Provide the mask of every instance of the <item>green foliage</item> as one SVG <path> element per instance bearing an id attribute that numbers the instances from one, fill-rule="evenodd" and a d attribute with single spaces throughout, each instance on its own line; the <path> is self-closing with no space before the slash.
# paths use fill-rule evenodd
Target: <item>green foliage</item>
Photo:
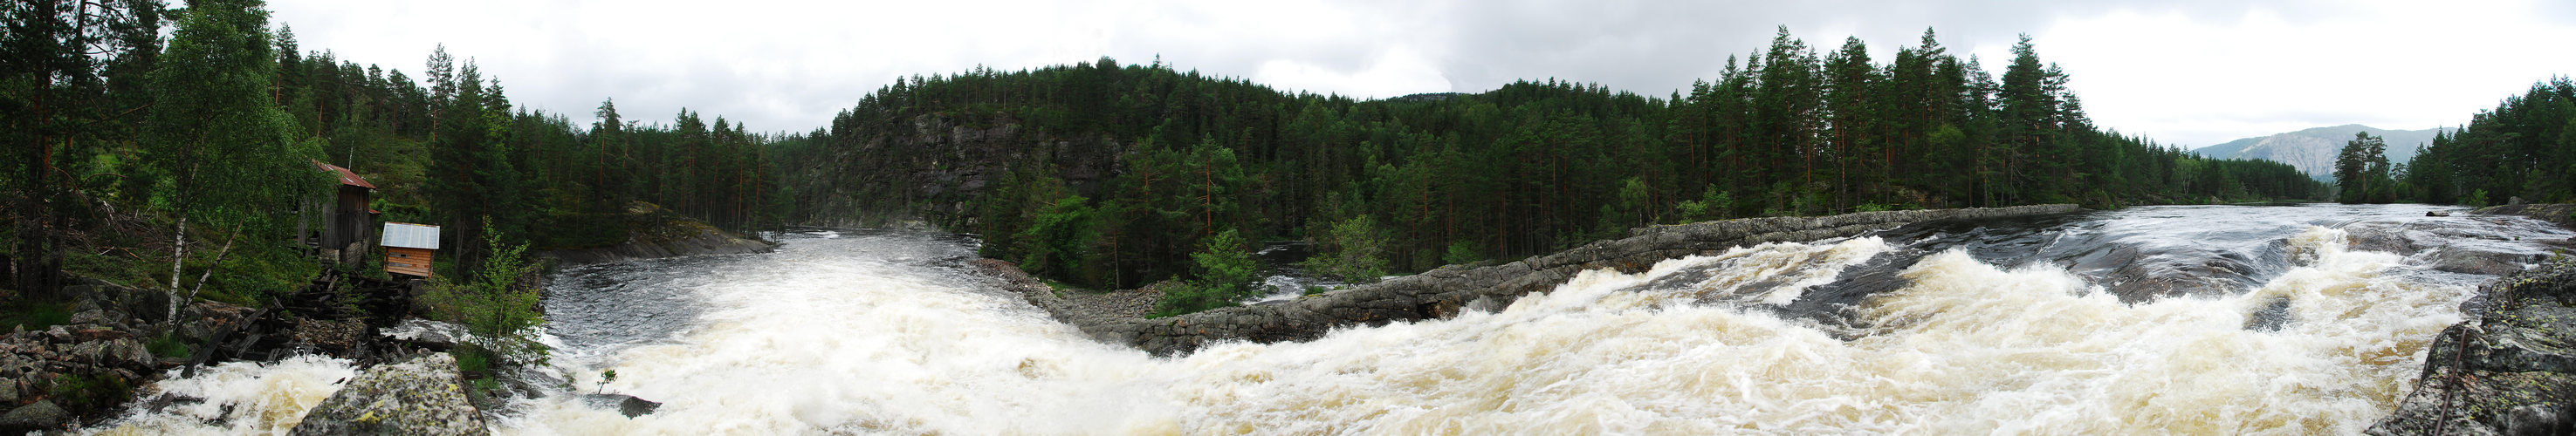
<path id="1" fill-rule="evenodd" d="M 1204 241 L 1201 251 L 1190 255 L 1196 264 L 1195 277 L 1167 290 L 1158 304 L 1153 316 L 1158 317 L 1186 314 L 1215 308 L 1236 306 L 1242 300 L 1261 295 L 1262 291 L 1257 285 L 1258 265 L 1242 239 L 1235 230 L 1230 229 L 1216 233 Z"/>
<path id="2" fill-rule="evenodd" d="M 284 222 L 270 217 L 291 216 L 293 200 L 321 194 L 329 179 L 309 163 L 320 156 L 317 142 L 298 139 L 292 119 L 272 102 L 270 80 L 278 69 L 267 29 L 268 14 L 256 1 L 218 1 L 198 3 L 182 16 L 152 78 L 157 98 L 151 107 L 143 142 L 150 158 L 141 161 L 153 183 L 154 203 L 201 222 L 251 225 L 245 230 L 260 240 L 282 239 Z"/>
<path id="3" fill-rule="evenodd" d="M 146 347 L 153 355 L 165 358 L 182 358 L 189 357 L 192 353 L 189 346 L 184 339 L 175 334 L 164 334 L 147 342 Z"/>
<path id="4" fill-rule="evenodd" d="M 31 331 L 67 324 L 72 314 L 70 303 L 58 301 L 41 300 L 12 296 L 4 302 L 0 302 L 0 328 L 8 328 L 22 326 Z"/>
<path id="5" fill-rule="evenodd" d="M 1697 222 L 1724 219 L 1730 216 L 1728 212 L 1732 207 L 1733 200 L 1731 194 L 1722 190 L 1714 184 L 1704 189 L 1698 199 L 1681 201 L 1676 207 L 1681 222 Z"/>
<path id="6" fill-rule="evenodd" d="M 1450 243 L 1445 250 L 1441 258 L 1443 263 L 1452 264 L 1469 264 L 1485 260 L 1488 257 L 1481 253 L 1473 242 L 1461 240 Z"/>
<path id="7" fill-rule="evenodd" d="M 1087 204 L 1088 199 L 1080 196 L 1072 196 L 1055 201 L 1053 205 L 1042 210 L 1015 237 L 1025 249 L 1016 262 L 1023 268 L 1034 274 L 1055 277 L 1078 277 L 1084 272 L 1093 257 L 1088 253 L 1088 249 L 1099 236 L 1094 209 Z M 1085 283 L 1098 283 L 1087 279 Z"/>
<path id="8" fill-rule="evenodd" d="M 2411 189 L 2403 194 L 2421 193 L 2423 202 L 2487 205 L 2499 202 L 2500 198 L 2519 197 L 2535 202 L 2558 202 L 2576 200 L 2576 151 L 2576 115 L 2576 79 L 2557 77 L 2534 84 L 2524 95 L 2507 97 L 2496 108 L 2475 114 L 2467 125 L 2438 135 L 2398 172 Z"/>
<path id="9" fill-rule="evenodd" d="M 436 318 L 466 326 L 477 337 L 476 348 L 488 351 L 497 359 L 520 364 L 543 364 L 548 353 L 547 347 L 538 341 L 534 328 L 544 321 L 539 305 L 539 290 L 520 284 L 522 277 L 534 272 L 538 266 L 525 257 L 526 244 L 506 244 L 497 232 L 485 231 L 483 242 L 492 253 L 475 272 L 461 280 L 445 274 L 432 277 L 430 289 L 421 301 Z"/>
<path id="10" fill-rule="evenodd" d="M 112 374 L 91 375 L 75 374 L 58 377 L 50 388 L 54 400 L 66 410 L 76 414 L 91 415 L 107 412 L 132 396 L 133 390 L 129 381 L 120 376 Z"/>
<path id="11" fill-rule="evenodd" d="M 1363 214 L 1336 223 L 1318 242 L 1321 250 L 1301 263 L 1308 272 L 1338 279 L 1351 284 L 1373 283 L 1388 273 L 1387 236 L 1371 216 Z"/>

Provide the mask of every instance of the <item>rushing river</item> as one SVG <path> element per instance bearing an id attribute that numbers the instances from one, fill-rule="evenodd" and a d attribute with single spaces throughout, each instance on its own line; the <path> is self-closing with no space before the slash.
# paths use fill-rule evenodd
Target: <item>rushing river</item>
<path id="1" fill-rule="evenodd" d="M 2147 207 L 2012 221 L 1915 226 L 1856 238 L 1766 245 L 1663 262 L 1643 274 L 1588 271 L 1549 293 L 1450 319 L 1341 330 L 1309 343 L 1219 344 L 1176 359 L 1100 344 L 965 271 L 974 241 L 938 234 L 860 231 L 794 234 L 777 253 L 658 260 L 572 269 L 558 276 L 547 300 L 557 375 L 581 393 L 603 390 L 666 402 L 656 413 L 631 419 L 562 394 L 519 402 L 495 425 L 502 434 L 683 434 L 926 433 L 959 434 L 1449 434 L 1974 433 L 2119 434 L 2357 433 L 2408 391 L 2430 340 L 2495 268 L 2532 262 L 2569 233 L 2536 221 L 2498 217 L 2425 217 L 2435 206 L 2296 206 L 2292 207 Z M 270 365 L 237 363 L 158 387 L 209 401 L 126 420 L 152 432 L 279 433 L 354 371 L 344 360 L 301 358 Z M 620 376 L 601 386 L 596 373 L 609 368 Z"/>

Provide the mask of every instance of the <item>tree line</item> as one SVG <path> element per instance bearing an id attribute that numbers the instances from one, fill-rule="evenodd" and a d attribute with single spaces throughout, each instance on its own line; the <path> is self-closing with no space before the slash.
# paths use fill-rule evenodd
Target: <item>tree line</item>
<path id="1" fill-rule="evenodd" d="M 668 122 L 645 123 L 620 115 L 612 101 L 601 102 L 590 125 L 513 105 L 501 81 L 440 48 L 429 55 L 417 79 L 398 69 L 339 60 L 329 50 L 301 50 L 290 26 L 271 27 L 264 3 L 256 0 L 194 0 L 179 8 L 153 0 L 33 0 L 9 3 L 0 19 L 0 111 L 9 127 L 0 137 L 13 151 L 0 167 L 11 223 L 5 231 L 10 288 L 25 291 L 57 289 L 66 273 L 123 280 L 145 275 L 137 265 L 160 262 L 172 288 L 202 275 L 224 294 L 246 299 L 293 290 L 316 269 L 293 241 L 318 230 L 337 180 L 316 169 L 316 161 L 347 167 L 379 187 L 370 206 L 386 220 L 443 225 L 441 272 L 472 273 L 493 240 L 545 248 L 583 248 L 627 241 L 626 217 L 639 200 L 731 230 L 773 225 L 780 219 L 769 148 L 802 137 L 754 132 L 740 123 L 683 109 Z"/>
<path id="2" fill-rule="evenodd" d="M 1114 59 L 1010 72 L 980 69 L 953 75 L 906 78 L 867 96 L 805 142 L 779 149 L 789 221 L 822 222 L 861 216 L 922 222 L 983 235 L 985 256 L 1016 261 L 1034 273 L 1078 286 L 1125 288 L 1177 277 L 1198 281 L 1229 268 L 1197 260 L 1198 253 L 1245 250 L 1245 240 L 1312 239 L 1332 250 L 1363 246 L 1374 256 L 1326 256 L 1349 260 L 1343 271 L 1417 271 L 1445 264 L 1542 254 L 1652 224 L 1770 215 L 1809 215 L 1871 210 L 2074 202 L 2095 206 L 2325 198 L 2328 189 L 2284 163 L 2212 159 L 2094 125 L 2066 86 L 2070 75 L 2041 59 L 2025 35 L 1999 80 L 1976 60 L 1947 53 L 1931 31 L 1881 64 L 1857 38 L 1823 54 L 1782 29 L 1768 48 L 1730 59 L 1720 75 L 1664 97 L 1644 96 L 1591 84 L 1555 80 L 1521 81 L 1479 94 L 1427 94 L 1364 102 L 1339 96 L 1281 92 L 1239 79 L 1206 76 L 1161 64 L 1121 65 Z M 1204 286 L 1242 288 L 1227 278 Z"/>
<path id="3" fill-rule="evenodd" d="M 2507 97 L 2493 109 L 2474 114 L 2469 123 L 2457 131 L 2441 133 L 2411 160 L 2377 175 L 2357 177 L 2342 187 L 2347 193 L 2361 187 L 2367 193 L 2360 196 L 2345 195 L 2346 201 L 2363 202 L 2419 201 L 2429 203 L 2479 205 L 2501 204 L 2515 197 L 2534 202 L 2567 202 L 2576 199 L 2576 82 L 2563 76 L 2535 83 L 2525 94 Z M 2382 161 L 2371 145 L 2359 138 L 2346 149 L 2362 148 L 2351 153 Z M 2386 189 L 2374 189 L 2364 184 L 2379 179 Z"/>

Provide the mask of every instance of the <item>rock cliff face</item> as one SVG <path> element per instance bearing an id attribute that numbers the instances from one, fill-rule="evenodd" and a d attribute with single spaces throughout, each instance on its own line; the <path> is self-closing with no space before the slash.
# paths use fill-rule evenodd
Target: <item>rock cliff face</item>
<path id="1" fill-rule="evenodd" d="M 1663 260 L 1770 242 L 1802 241 L 1851 236 L 1923 221 L 1985 219 L 2065 213 L 2081 210 L 2073 205 L 2039 205 L 2019 207 L 1871 212 L 1821 217 L 1780 217 L 1743 219 L 1635 229 L 1629 238 L 1596 242 L 1570 250 L 1494 266 L 1452 265 L 1417 274 L 1349 288 L 1291 302 L 1221 309 L 1168 318 L 1144 319 L 1086 311 L 1012 268 L 998 268 L 998 262 L 978 264 L 1005 277 L 1007 287 L 1019 291 L 1029 302 L 1104 342 L 1129 345 L 1161 355 L 1186 354 L 1209 342 L 1232 340 L 1267 342 L 1312 340 L 1335 327 L 1445 318 L 1458 314 L 1471 303 L 1507 304 L 1526 294 L 1547 291 L 1587 269 L 1612 268 L 1625 272 L 1640 272 Z"/>
<path id="2" fill-rule="evenodd" d="M 1098 185 L 1116 172 L 1128 146 L 1103 134 L 1081 135 L 1027 128 L 1007 115 L 971 116 L 938 113 L 921 115 L 893 124 L 896 128 L 860 133 L 836 132 L 829 157 L 786 163 L 784 180 L 804 216 L 792 217 L 791 222 L 824 227 L 884 227 L 910 221 L 924 221 L 948 228 L 963 229 L 975 212 L 969 201 L 985 193 L 1024 166 L 1038 166 L 1071 185 L 1082 195 L 1098 196 Z"/>
<path id="3" fill-rule="evenodd" d="M 2395 411 L 2367 431 L 2375 435 L 2454 434 L 2471 435 L 2576 434 L 2576 259 L 2560 259 L 2487 284 L 2464 308 L 2470 319 L 2445 329 L 2432 344 L 2416 390 L 2401 399 Z"/>

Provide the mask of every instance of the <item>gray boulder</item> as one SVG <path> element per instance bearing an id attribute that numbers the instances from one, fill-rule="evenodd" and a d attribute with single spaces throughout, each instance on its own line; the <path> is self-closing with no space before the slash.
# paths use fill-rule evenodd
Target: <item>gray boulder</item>
<path id="1" fill-rule="evenodd" d="M 290 433 L 296 435 L 485 435 L 489 433 L 477 410 L 469 403 L 453 357 L 444 353 L 432 353 L 397 364 L 381 365 L 368 370 L 310 411 Z"/>
<path id="2" fill-rule="evenodd" d="M 2479 295 L 2463 307 L 2469 319 L 2444 329 L 2428 349 L 2426 364 L 2414 391 L 2402 398 L 2393 412 L 2366 431 L 2378 435 L 2445 434 L 2569 434 L 2576 431 L 2576 388 L 2576 305 L 2576 259 L 2561 259 L 2500 279 L 2482 287 Z"/>
<path id="3" fill-rule="evenodd" d="M 620 394 L 589 394 L 582 397 L 585 403 L 593 407 L 604 408 L 616 408 L 625 416 L 631 418 L 652 413 L 660 407 L 661 403 L 642 399 L 628 395 Z"/>
<path id="4" fill-rule="evenodd" d="M 47 399 L 17 408 L 0 417 L 0 431 L 22 431 L 57 430 L 72 422 L 73 418 L 69 412 Z"/>

